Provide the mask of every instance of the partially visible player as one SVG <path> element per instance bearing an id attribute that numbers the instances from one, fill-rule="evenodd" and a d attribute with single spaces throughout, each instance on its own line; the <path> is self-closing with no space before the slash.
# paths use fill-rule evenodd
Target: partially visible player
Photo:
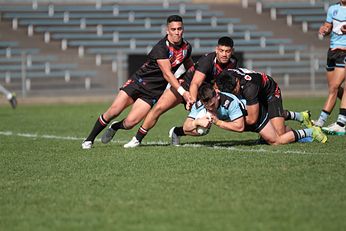
<path id="1" fill-rule="evenodd" d="M 131 141 L 124 145 L 125 148 L 136 147 L 140 144 L 151 128 L 155 126 L 160 116 L 167 111 L 181 103 L 186 103 L 186 108 L 190 109 L 197 96 L 197 89 L 203 82 L 214 83 L 216 79 L 223 69 L 230 68 L 235 68 L 237 64 L 237 60 L 233 55 L 233 40 L 229 37 L 220 37 L 214 52 L 209 53 L 201 57 L 196 64 L 197 65 L 191 67 L 179 80 L 185 91 L 190 91 L 191 99 L 190 103 L 185 101 L 174 88 L 167 89 L 153 108 L 146 117 L 143 124 L 139 129 Z M 180 132 L 184 132 L 182 128 Z"/>
<path id="2" fill-rule="evenodd" d="M 317 126 L 323 127 L 332 111 L 336 103 L 337 98 L 341 98 L 340 110 L 337 122 L 333 123 L 327 127 L 321 128 L 325 131 L 331 134 L 344 135 L 346 134 L 345 130 L 346 116 L 346 95 L 345 93 L 346 89 L 342 87 L 342 83 L 345 82 L 346 74 L 345 70 L 346 50 L 346 27 L 345 29 L 346 23 L 345 19 L 346 17 L 346 0 L 341 0 L 339 3 L 331 5 L 328 10 L 327 14 L 326 21 L 319 29 L 319 34 L 323 36 L 331 35 L 330 38 L 330 44 L 327 56 L 327 63 L 326 68 L 327 72 L 328 92 L 328 96 L 318 119 L 318 120 L 313 122 Z"/>
<path id="3" fill-rule="evenodd" d="M 123 86 L 111 105 L 106 112 L 100 115 L 88 137 L 82 142 L 82 149 L 88 149 L 92 148 L 93 143 L 96 137 L 108 124 L 111 120 L 120 115 L 124 109 L 133 104 L 132 108 L 126 118 L 118 122 L 114 122 L 107 131 L 109 137 L 113 137 L 117 130 L 122 129 L 129 130 L 139 123 L 147 114 L 151 108 L 157 101 L 164 91 L 168 82 L 180 94 L 183 96 L 187 103 L 191 100 L 189 92 L 184 90 L 173 74 L 186 62 L 190 63 L 192 49 L 190 44 L 182 38 L 184 30 L 182 17 L 176 15 L 172 15 L 167 18 L 167 35 L 156 44 L 148 55 L 148 60 Z"/>
<path id="4" fill-rule="evenodd" d="M 16 94 L 14 93 L 12 93 L 0 84 L 0 92 L 4 94 L 9 102 L 13 109 L 15 109 L 17 105 L 17 101 Z"/>
<path id="5" fill-rule="evenodd" d="M 278 134 L 272 123 L 271 123 L 267 109 L 264 105 L 259 105 L 258 118 L 255 123 L 250 125 L 246 123 L 246 118 L 248 114 L 245 106 L 236 96 L 229 93 L 219 92 L 210 85 L 206 84 L 199 87 L 198 96 L 201 102 L 201 106 L 197 106 L 190 114 L 196 114 L 196 112 L 204 107 L 211 113 L 211 120 L 205 117 L 200 119 L 199 118 L 200 124 L 194 123 L 190 123 L 190 130 L 196 130 L 197 126 L 201 126 L 202 122 L 211 122 L 223 129 L 238 132 L 250 131 L 259 133 L 262 138 L 270 145 L 278 145 L 292 143 L 306 137 L 311 137 L 318 142 L 325 143 L 328 138 L 324 135 L 319 127 L 315 127 L 298 130 L 290 130 L 282 134 Z M 223 89 L 222 85 L 218 84 L 219 89 Z"/>

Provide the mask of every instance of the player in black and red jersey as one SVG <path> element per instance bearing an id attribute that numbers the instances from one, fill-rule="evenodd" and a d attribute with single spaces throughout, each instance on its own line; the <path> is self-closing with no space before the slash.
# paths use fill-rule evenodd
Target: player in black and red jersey
<path id="1" fill-rule="evenodd" d="M 191 101 L 184 100 L 179 94 L 174 87 L 166 90 L 164 94 L 160 98 L 158 102 L 148 114 L 144 121 L 143 125 L 139 129 L 136 135 L 132 139 L 132 140 L 123 146 L 126 148 L 137 147 L 141 142 L 151 128 L 154 127 L 160 116 L 167 111 L 181 103 L 185 103 L 187 109 L 190 109 L 197 97 L 197 88 L 204 82 L 213 84 L 218 75 L 222 72 L 223 69 L 230 68 L 235 68 L 237 65 L 237 60 L 233 55 L 233 40 L 229 37 L 221 37 L 218 41 L 215 52 L 207 54 L 201 57 L 196 64 L 189 69 L 183 76 L 178 79 L 185 91 L 191 91 Z"/>
<path id="2" fill-rule="evenodd" d="M 222 72 L 217 80 L 217 84 L 220 91 L 232 93 L 242 99 L 246 100 L 246 105 L 247 115 L 245 118 L 246 125 L 253 125 L 259 120 L 260 105 L 264 106 L 268 114 L 269 121 L 274 128 L 278 136 L 281 136 L 291 129 L 285 126 L 285 118 L 287 118 L 287 111 L 283 109 L 281 91 L 278 85 L 273 78 L 264 73 L 261 73 L 241 68 L 235 69 L 227 69 Z M 320 127 L 311 127 L 311 129 L 298 130 L 295 134 L 297 140 L 298 140 L 307 136 L 312 136 L 314 131 L 314 139 L 322 143 L 326 143 L 327 138 L 321 131 Z M 312 134 L 301 134 L 300 132 L 308 132 Z M 271 140 L 274 143 L 278 141 Z"/>
<path id="3" fill-rule="evenodd" d="M 104 137 L 103 142 L 111 140 L 117 130 L 122 129 L 128 130 L 132 128 L 140 122 L 147 114 L 165 90 L 168 82 L 187 102 L 191 102 L 189 92 L 184 90 L 174 75 L 181 65 L 187 65 L 188 68 L 193 65 L 191 54 L 192 50 L 191 46 L 183 37 L 184 28 L 183 25 L 183 19 L 177 15 L 172 15 L 167 18 L 167 35 L 156 44 L 148 55 L 148 61 L 121 87 L 119 92 L 112 104 L 105 113 L 99 116 L 89 136 L 82 142 L 82 149 L 91 149 L 96 136 L 107 126 L 110 121 L 118 116 L 124 109 L 133 104 L 132 108 L 126 118 L 118 122 L 114 122 L 106 132 Z"/>

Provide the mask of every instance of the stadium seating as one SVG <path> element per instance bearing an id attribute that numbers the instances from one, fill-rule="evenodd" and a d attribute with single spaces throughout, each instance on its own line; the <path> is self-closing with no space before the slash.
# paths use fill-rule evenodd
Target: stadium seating
<path id="1" fill-rule="evenodd" d="M 260 13 L 264 10 L 270 10 L 270 16 L 272 20 L 276 20 L 277 17 L 286 17 L 287 25 L 292 27 L 292 24 L 301 24 L 302 31 L 306 33 L 310 30 L 315 30 L 317 27 L 317 23 L 320 27 L 325 20 L 327 11 L 329 6 L 329 1 L 318 1 L 296 2 L 267 2 L 257 1 L 257 7 L 259 8 L 257 12 Z"/>
<path id="2" fill-rule="evenodd" d="M 217 37 L 229 35 L 234 39 L 236 50 L 244 53 L 244 61 L 249 67 L 283 76 L 299 74 L 307 75 L 312 69 L 321 73 L 321 68 L 310 68 L 310 56 L 303 55 L 309 53 L 307 45 L 293 44 L 291 39 L 273 37 L 273 33 L 269 31 L 259 31 L 255 25 L 242 23 L 241 19 L 224 17 L 223 12 L 209 10 L 208 4 L 187 4 L 183 3 L 166 5 L 164 3 L 153 5 L 149 4 L 115 4 L 91 5 L 52 4 L 26 5 L 1 5 L 0 9 L 2 20 L 10 21 L 14 30 L 20 27 L 26 27 L 29 36 L 36 34 L 43 35 L 44 42 L 60 41 L 62 50 L 72 49 L 77 50 L 78 57 L 94 56 L 96 65 L 112 62 L 112 71 L 117 70 L 120 55 L 123 63 L 127 62 L 127 54 L 146 54 L 165 32 L 164 18 L 170 14 L 181 14 L 184 18 L 184 23 L 186 32 L 184 38 L 188 39 L 193 46 L 193 51 L 195 55 L 206 53 L 214 49 Z M 271 3 L 262 2 L 260 10 L 269 10 L 275 12 L 275 17 L 292 17 L 292 23 L 304 23 L 312 18 L 318 23 L 319 16 L 324 10 L 326 5 L 321 3 L 301 3 L 297 5 L 291 2 Z M 304 10 L 312 13 L 303 14 Z M 53 73 L 62 73 L 57 70 Z"/>
<path id="3" fill-rule="evenodd" d="M 48 78 L 57 80 L 61 79 L 65 82 L 70 82 L 71 78 L 83 78 L 85 88 L 90 88 L 90 78 L 97 74 L 93 71 L 78 71 L 76 63 L 57 63 L 57 57 L 52 55 L 48 56 L 41 56 L 39 49 L 32 48 L 28 49 L 21 49 L 16 41 L 0 41 L 0 80 L 8 84 L 12 82 L 22 82 L 24 77 L 26 91 L 27 90 L 31 90 L 31 83 L 32 79 L 46 80 Z"/>

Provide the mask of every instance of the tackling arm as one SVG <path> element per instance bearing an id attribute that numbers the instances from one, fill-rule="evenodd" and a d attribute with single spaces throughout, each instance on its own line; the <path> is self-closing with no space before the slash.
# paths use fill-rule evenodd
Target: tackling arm
<path id="1" fill-rule="evenodd" d="M 246 124 L 251 125 L 255 124 L 257 122 L 259 115 L 259 103 L 258 103 L 251 105 L 247 105 L 246 108 L 248 116 L 247 114 L 246 118 Z"/>
<path id="2" fill-rule="evenodd" d="M 198 88 L 200 87 L 205 79 L 206 75 L 203 73 L 197 70 L 196 70 L 194 74 L 191 82 L 189 91 L 190 91 L 192 101 L 195 102 L 197 99 Z"/>

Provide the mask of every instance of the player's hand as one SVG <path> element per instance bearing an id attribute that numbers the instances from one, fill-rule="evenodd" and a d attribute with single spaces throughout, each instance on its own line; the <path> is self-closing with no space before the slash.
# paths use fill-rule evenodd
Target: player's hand
<path id="1" fill-rule="evenodd" d="M 211 121 L 209 117 L 208 116 L 204 116 L 204 117 L 197 119 L 196 120 L 196 125 L 206 128 L 209 128 L 211 125 Z"/>
<path id="2" fill-rule="evenodd" d="M 185 106 L 186 110 L 190 111 L 192 107 L 195 102 L 192 98 L 190 101 L 191 102 L 186 102 L 186 105 Z"/>
<path id="3" fill-rule="evenodd" d="M 191 110 L 192 103 L 193 104 L 190 93 L 187 91 L 185 91 L 183 95 L 183 97 L 186 103 L 186 107 L 189 111 L 188 106 Z"/>
<path id="4" fill-rule="evenodd" d="M 329 33 L 328 28 L 323 25 L 323 27 L 322 25 L 319 29 L 319 33 L 321 36 L 325 36 Z"/>
<path id="5" fill-rule="evenodd" d="M 210 122 L 215 124 L 218 119 L 215 113 L 209 111 L 210 115 Z"/>

